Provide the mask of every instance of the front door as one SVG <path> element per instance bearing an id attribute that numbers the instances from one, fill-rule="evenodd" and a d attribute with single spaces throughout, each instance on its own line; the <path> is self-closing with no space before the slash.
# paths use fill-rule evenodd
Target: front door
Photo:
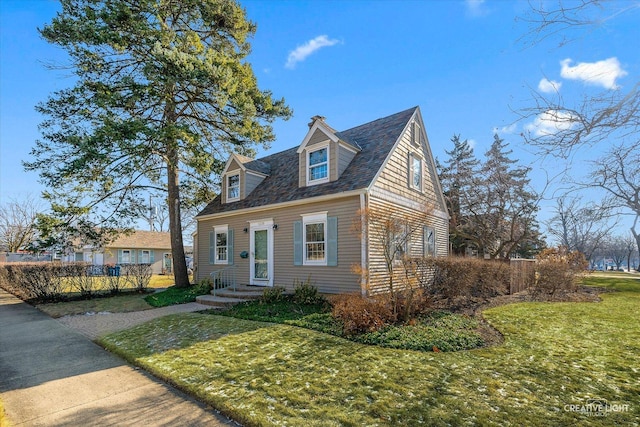
<path id="1" fill-rule="evenodd" d="M 250 284 L 261 286 L 273 286 L 273 234 L 272 221 L 259 221 L 261 222 L 251 223 L 250 248 Z"/>

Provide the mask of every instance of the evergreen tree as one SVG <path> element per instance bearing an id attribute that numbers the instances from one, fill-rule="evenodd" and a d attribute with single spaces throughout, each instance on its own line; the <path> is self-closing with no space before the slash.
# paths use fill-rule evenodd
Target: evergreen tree
<path id="1" fill-rule="evenodd" d="M 56 92 L 36 108 L 46 117 L 40 128 L 43 136 L 32 152 L 33 159 L 25 163 L 26 170 L 39 170 L 42 183 L 51 189 L 44 195 L 53 202 L 52 210 L 64 227 L 77 231 L 106 231 L 129 226 L 149 192 L 165 192 L 167 199 L 176 286 L 189 285 L 182 238 L 181 207 L 210 199 L 226 155 L 232 151 L 252 156 L 256 145 L 267 146 L 274 138 L 270 123 L 277 118 L 288 118 L 292 114 L 283 99 L 275 100 L 269 91 L 259 91 L 251 66 L 244 60 L 251 50 L 248 40 L 255 32 L 256 26 L 247 20 L 245 11 L 233 0 L 62 0 L 62 11 L 40 31 L 44 39 L 67 50 L 76 80 L 74 87 Z"/>
<path id="2" fill-rule="evenodd" d="M 530 188 L 528 175 L 530 168 L 517 165 L 518 161 L 510 157 L 513 152 L 505 141 L 495 134 L 493 143 L 485 155 L 485 160 L 480 169 L 480 178 L 474 181 L 475 188 L 470 197 L 470 213 L 467 225 L 469 236 L 481 254 L 488 255 L 492 258 L 508 257 L 512 252 L 520 250 L 520 246 L 531 246 L 531 241 L 539 240 L 538 226 L 536 218 L 538 195 Z"/>
<path id="3" fill-rule="evenodd" d="M 478 175 L 479 161 L 475 156 L 473 150 L 467 139 L 461 140 L 460 135 L 455 135 L 450 139 L 454 147 L 449 151 L 445 151 L 448 157 L 443 165 L 437 164 L 440 171 L 440 178 L 450 218 L 450 241 L 453 253 L 459 255 L 463 255 L 469 242 L 468 219 L 470 212 L 470 197 L 475 190 L 474 181 Z"/>

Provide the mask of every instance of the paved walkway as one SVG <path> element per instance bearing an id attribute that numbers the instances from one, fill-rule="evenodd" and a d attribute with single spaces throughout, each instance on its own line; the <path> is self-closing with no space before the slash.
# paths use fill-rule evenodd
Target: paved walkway
<path id="1" fill-rule="evenodd" d="M 93 340 L 103 335 L 114 332 L 127 329 L 153 319 L 171 314 L 178 313 L 191 312 L 212 309 L 213 307 L 207 305 L 195 303 L 187 303 L 142 311 L 123 313 L 101 313 L 67 316 L 62 317 L 57 319 L 60 323 L 73 329 Z"/>
<path id="2" fill-rule="evenodd" d="M 227 426 L 235 424 L 175 389 L 132 367 L 80 334 L 0 289 L 0 398 L 3 402 L 8 420 L 12 426 Z M 152 310 L 151 316 L 162 312 Z"/>

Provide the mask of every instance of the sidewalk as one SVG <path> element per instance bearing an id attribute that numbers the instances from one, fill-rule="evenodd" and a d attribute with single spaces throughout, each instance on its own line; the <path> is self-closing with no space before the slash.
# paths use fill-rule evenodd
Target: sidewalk
<path id="1" fill-rule="evenodd" d="M 99 347 L 87 338 L 0 289 L 0 398 L 3 402 L 8 420 L 14 426 L 222 426 L 235 425 L 232 421 L 222 417 L 179 391 L 128 365 L 124 361 Z"/>

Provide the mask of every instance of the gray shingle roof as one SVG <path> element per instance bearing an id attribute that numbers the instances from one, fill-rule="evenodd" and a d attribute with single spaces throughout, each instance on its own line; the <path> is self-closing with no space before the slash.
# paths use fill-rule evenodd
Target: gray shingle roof
<path id="1" fill-rule="evenodd" d="M 222 204 L 220 195 L 207 205 L 197 216 L 200 216 L 309 198 L 361 189 L 368 187 L 381 167 L 400 135 L 418 107 L 413 108 L 343 131 L 335 133 L 339 138 L 361 148 L 337 181 L 306 187 L 298 187 L 299 178 L 297 146 L 292 148 L 251 162 L 259 162 L 270 169 L 269 175 L 244 199 L 233 203 Z M 250 169 L 255 170 L 248 162 L 245 166 Z"/>

